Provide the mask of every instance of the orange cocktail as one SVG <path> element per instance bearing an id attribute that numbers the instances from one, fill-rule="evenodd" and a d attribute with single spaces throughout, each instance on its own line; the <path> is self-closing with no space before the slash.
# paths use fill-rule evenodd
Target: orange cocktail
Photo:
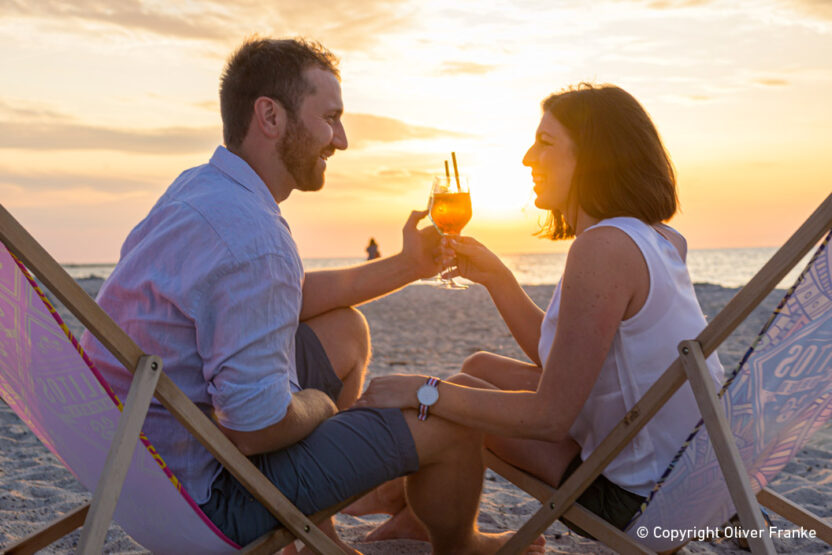
<path id="1" fill-rule="evenodd" d="M 446 175 L 434 177 L 429 204 L 430 218 L 436 228 L 441 234 L 450 236 L 459 235 L 463 228 L 472 219 L 472 209 L 467 176 L 460 176 L 457 172 L 452 178 L 448 171 L 446 162 Z M 467 289 L 466 285 L 455 282 L 451 276 L 455 268 L 451 267 L 440 273 L 441 287 L 449 289 Z M 453 167 L 456 169 L 456 162 Z"/>
<path id="2" fill-rule="evenodd" d="M 442 233 L 447 234 L 456 235 L 460 233 L 465 225 L 469 222 L 472 216 L 472 212 L 470 196 L 470 192 L 434 192 L 431 198 L 430 215 L 432 221 Z"/>

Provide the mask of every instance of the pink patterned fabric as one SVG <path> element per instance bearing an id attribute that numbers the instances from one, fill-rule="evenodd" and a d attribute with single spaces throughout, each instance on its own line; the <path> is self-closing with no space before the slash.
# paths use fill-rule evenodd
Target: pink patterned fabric
<path id="1" fill-rule="evenodd" d="M 88 359 L 63 321 L 23 266 L 3 246 L 0 250 L 0 395 L 37 436 L 89 490 L 93 490 L 99 478 L 123 405 Z M 133 457 L 114 518 L 133 538 L 154 553 L 229 553 L 240 548 L 221 533 L 199 509 L 167 467 L 143 433 Z"/>

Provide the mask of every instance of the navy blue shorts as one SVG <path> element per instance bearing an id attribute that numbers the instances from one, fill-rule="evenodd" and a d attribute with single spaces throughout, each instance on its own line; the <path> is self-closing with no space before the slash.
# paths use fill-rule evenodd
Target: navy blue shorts
<path id="1" fill-rule="evenodd" d="M 341 412 L 324 422 L 303 440 L 283 450 L 251 457 L 252 461 L 281 492 L 303 512 L 309 515 L 394 478 L 416 471 L 419 467 L 415 443 L 400 409 L 382 409 L 360 408 Z M 212 485 L 211 498 L 200 507 L 225 535 L 242 546 L 279 526 L 279 522 L 224 468 Z M 319 388 L 335 400 L 342 386 L 317 337 L 308 326 L 301 324 L 296 340 L 304 344 L 298 348 L 298 375 L 301 386 Z"/>

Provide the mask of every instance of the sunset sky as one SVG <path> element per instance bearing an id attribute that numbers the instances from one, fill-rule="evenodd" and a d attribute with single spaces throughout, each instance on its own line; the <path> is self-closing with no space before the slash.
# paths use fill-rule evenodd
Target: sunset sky
<path id="1" fill-rule="evenodd" d="M 470 174 L 474 217 L 466 230 L 500 253 L 539 252 L 565 248 L 532 236 L 543 213 L 532 206 L 530 171 L 520 164 L 540 117 L 540 101 L 550 93 L 580 81 L 618 84 L 638 98 L 653 118 L 677 167 L 683 213 L 670 222 L 687 236 L 691 249 L 780 245 L 832 190 L 832 0 L 684 1 L 572 1 L 340 0 L 315 2 L 206 0 L 173 1 L 161 0 L 5 0 L 0 7 L 0 200 L 61 263 L 115 262 L 125 236 L 182 170 L 206 162 L 221 138 L 217 88 L 225 57 L 248 35 L 303 36 L 321 41 L 340 57 L 349 149 L 330 158 L 324 191 L 294 194 L 281 205 L 304 257 L 360 257 L 371 235 L 387 255 L 400 247 L 400 229 L 410 210 L 426 206 L 431 174 L 441 171 L 450 151 L 456 151 L 462 170 Z"/>

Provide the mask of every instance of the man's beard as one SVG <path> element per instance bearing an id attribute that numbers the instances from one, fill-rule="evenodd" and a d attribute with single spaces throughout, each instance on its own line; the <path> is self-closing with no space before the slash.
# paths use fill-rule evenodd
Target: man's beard
<path id="1" fill-rule="evenodd" d="M 321 151 L 315 151 L 314 140 L 303 124 L 295 118 L 289 117 L 286 133 L 277 148 L 285 167 L 295 181 L 296 188 L 301 191 L 316 191 L 322 189 L 324 182 L 324 173 L 318 169 L 318 161 L 321 155 Z"/>

